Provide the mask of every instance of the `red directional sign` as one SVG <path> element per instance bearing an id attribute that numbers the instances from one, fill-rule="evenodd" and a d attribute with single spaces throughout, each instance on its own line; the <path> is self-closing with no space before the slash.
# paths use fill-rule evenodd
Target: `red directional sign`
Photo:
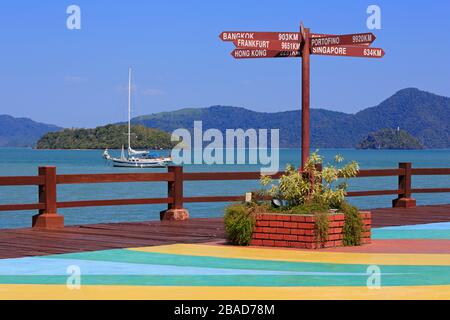
<path id="1" fill-rule="evenodd" d="M 310 36 L 310 38 L 315 38 L 328 37 L 332 37 L 336 35 L 326 34 L 317 34 L 311 33 Z"/>
<path id="2" fill-rule="evenodd" d="M 380 48 L 372 48 L 361 46 L 323 46 L 319 47 L 315 47 L 311 48 L 311 54 L 321 55 L 338 56 L 364 57 L 369 58 L 382 58 L 385 54 L 384 50 Z"/>
<path id="3" fill-rule="evenodd" d="M 322 37 L 314 37 L 310 39 L 311 47 L 330 46 L 355 45 L 365 45 L 370 44 L 374 42 L 376 38 L 373 33 L 363 33 L 359 34 L 337 35 L 324 36 Z"/>
<path id="4" fill-rule="evenodd" d="M 222 41 L 227 41 L 232 42 L 240 39 L 253 40 L 260 40 L 285 41 L 302 42 L 301 32 L 263 32 L 241 31 L 223 31 L 219 36 Z M 310 34 L 311 38 L 333 37 L 337 35 L 323 34 Z"/>
<path id="5" fill-rule="evenodd" d="M 371 44 L 376 38 L 372 33 L 364 33 L 360 34 L 338 35 L 331 35 L 313 34 L 310 40 L 311 47 L 332 46 L 362 45 L 367 46 Z M 247 38 L 240 38 L 233 41 L 234 45 L 238 48 L 245 49 L 262 49 L 282 51 L 289 50 L 301 50 L 301 41 L 286 41 L 263 39 L 263 36 L 253 34 Z M 291 36 L 286 36 L 285 32 L 283 37 L 281 33 L 274 37 L 283 38 L 288 38 Z M 246 37 L 243 33 L 240 35 Z"/>
<path id="6" fill-rule="evenodd" d="M 234 58 L 239 59 L 262 58 L 288 58 L 301 57 L 301 51 L 287 51 L 289 50 L 283 51 L 276 50 L 256 49 L 236 49 L 231 53 Z"/>
<path id="7" fill-rule="evenodd" d="M 241 39 L 250 40 L 268 40 L 289 41 L 296 41 L 301 42 L 302 39 L 300 33 L 296 32 L 252 32 L 230 31 L 226 31 L 221 33 L 219 37 L 220 37 L 222 41 L 233 41 Z"/>
<path id="8" fill-rule="evenodd" d="M 300 50 L 301 42 L 289 41 L 265 40 L 253 40 L 239 39 L 234 41 L 233 40 L 234 45 L 238 48 L 243 49 L 263 49 L 279 51 L 292 50 Z"/>

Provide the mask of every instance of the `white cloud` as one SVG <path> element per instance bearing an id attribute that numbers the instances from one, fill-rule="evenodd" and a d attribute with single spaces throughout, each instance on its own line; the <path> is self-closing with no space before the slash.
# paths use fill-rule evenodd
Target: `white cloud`
<path id="1" fill-rule="evenodd" d="M 142 90 L 140 93 L 145 96 L 161 96 L 166 94 L 163 90 L 151 88 L 149 88 Z"/>
<path id="2" fill-rule="evenodd" d="M 126 92 L 127 93 L 129 89 L 128 84 L 124 85 L 118 85 L 116 86 L 116 90 L 122 93 L 122 92 Z M 131 91 L 135 93 L 135 92 L 139 91 L 138 90 L 137 86 L 132 84 L 131 87 Z"/>
<path id="3" fill-rule="evenodd" d="M 154 88 L 143 88 L 139 87 L 136 85 L 132 85 L 131 87 L 131 91 L 135 94 L 141 95 L 144 96 L 162 96 L 166 94 L 166 92 L 160 89 Z M 117 85 L 116 90 L 122 93 L 128 92 L 128 85 Z"/>
<path id="4" fill-rule="evenodd" d="M 79 76 L 70 75 L 66 75 L 65 77 L 64 75 L 64 82 L 68 84 L 79 84 L 85 82 L 87 79 L 83 77 Z"/>

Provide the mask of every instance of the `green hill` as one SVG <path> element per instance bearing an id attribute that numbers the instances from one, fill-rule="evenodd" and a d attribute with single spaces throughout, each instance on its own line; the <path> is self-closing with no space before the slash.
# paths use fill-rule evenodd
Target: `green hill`
<path id="1" fill-rule="evenodd" d="M 33 147 L 41 136 L 47 133 L 61 130 L 62 128 L 55 126 L 36 122 L 27 118 L 17 118 L 7 115 L 0 115 L 0 147 Z"/>
<path id="2" fill-rule="evenodd" d="M 408 150 L 423 149 L 423 145 L 419 141 L 418 139 L 412 136 L 407 132 L 403 130 L 383 129 L 376 132 L 370 134 L 358 144 L 358 149 L 385 149 Z"/>
<path id="3" fill-rule="evenodd" d="M 107 148 L 114 149 L 120 149 L 123 145 L 127 146 L 127 126 L 123 125 L 108 125 L 91 129 L 66 129 L 60 132 L 48 133 L 41 138 L 37 144 L 37 149 L 103 149 Z M 160 130 L 147 128 L 143 126 L 132 126 L 132 147 L 142 149 L 167 149 L 173 146 L 169 134 Z"/>
<path id="4" fill-rule="evenodd" d="M 316 148 L 354 148 L 371 133 L 386 128 L 395 128 L 399 127 L 412 135 L 426 148 L 450 148 L 450 98 L 437 95 L 412 88 L 401 90 L 377 106 L 363 110 L 355 114 L 349 114 L 321 109 L 311 109 L 311 134 L 312 146 Z M 193 122 L 199 120 L 203 121 L 203 129 L 217 128 L 223 132 L 227 129 L 239 128 L 244 129 L 280 129 L 280 146 L 299 148 L 301 138 L 301 110 L 271 113 L 257 112 L 242 108 L 226 106 L 214 106 L 207 108 L 192 108 L 141 116 L 133 119 L 131 123 L 149 128 L 157 128 L 166 132 L 156 131 L 143 132 L 140 128 L 136 147 L 144 147 L 155 145 L 167 147 L 169 142 L 168 133 L 179 128 L 193 129 Z M 0 116 L 0 146 L 34 146 L 39 137 L 46 134 L 39 143 L 40 148 L 99 148 L 110 147 L 117 148 L 126 142 L 123 128 L 115 129 L 108 126 L 95 129 L 67 129 L 60 133 L 47 134 L 46 133 L 62 130 L 58 127 L 37 123 L 27 119 L 19 119 L 8 116 Z M 139 141 L 139 136 L 146 137 Z M 107 134 L 103 135 L 106 129 Z"/>
<path id="5" fill-rule="evenodd" d="M 311 138 L 313 147 L 322 148 L 353 148 L 370 133 L 386 128 L 395 128 L 399 127 L 413 135 L 427 148 L 450 148 L 450 98 L 440 96 L 412 88 L 400 91 L 378 105 L 364 110 L 355 114 L 349 114 L 319 109 L 311 109 Z M 272 113 L 263 113 L 235 107 L 223 106 L 214 106 L 209 108 L 191 109 L 184 109 L 173 112 L 166 112 L 138 117 L 133 119 L 133 123 L 155 128 L 170 132 L 178 128 L 184 128 L 192 130 L 194 121 L 199 120 L 203 121 L 203 129 L 217 128 L 223 132 L 227 129 L 240 128 L 245 129 L 252 128 L 256 129 L 267 128 L 280 129 L 280 147 L 300 147 L 301 117 L 301 110 Z"/>
<path id="6" fill-rule="evenodd" d="M 437 95 L 416 89 L 404 89 L 375 107 L 363 110 L 355 115 L 356 119 L 365 127 L 366 132 L 371 132 L 386 128 L 395 128 L 399 127 L 403 130 L 405 130 L 418 139 L 427 148 L 450 148 L 450 98 Z"/>

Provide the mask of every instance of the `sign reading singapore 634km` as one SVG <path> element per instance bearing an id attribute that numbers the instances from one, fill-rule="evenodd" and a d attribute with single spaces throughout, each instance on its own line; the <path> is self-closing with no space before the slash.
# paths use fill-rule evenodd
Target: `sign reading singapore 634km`
<path id="1" fill-rule="evenodd" d="M 382 58 L 385 54 L 384 49 L 371 47 L 372 43 L 376 40 L 376 36 L 372 33 L 360 33 L 340 35 L 332 34 L 321 34 L 311 33 L 309 28 L 305 28 L 302 23 L 299 32 L 266 32 L 244 31 L 225 31 L 220 34 L 221 41 L 232 42 L 235 47 L 231 54 L 236 59 L 281 58 L 302 58 L 302 167 L 309 157 L 310 143 L 310 55 L 340 56 L 349 57 L 374 58 Z"/>

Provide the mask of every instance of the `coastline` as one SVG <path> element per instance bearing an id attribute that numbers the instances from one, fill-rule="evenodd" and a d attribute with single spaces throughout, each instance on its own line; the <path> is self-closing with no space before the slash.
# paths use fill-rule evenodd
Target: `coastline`
<path id="1" fill-rule="evenodd" d="M 450 148 L 441 148 L 419 149 L 370 149 L 372 148 L 367 149 L 357 148 L 358 147 L 350 148 L 336 148 L 332 147 L 322 148 L 317 148 L 313 147 L 311 150 L 343 150 L 366 151 L 406 151 L 404 152 L 411 151 L 443 151 L 450 150 Z M 87 149 L 59 149 L 61 148 L 55 149 L 44 148 L 26 147 L 4 147 L 0 146 L 0 150 L 9 150 L 7 149 L 16 150 L 27 150 L 50 151 L 93 151 L 98 150 L 102 151 L 106 149 L 91 148 Z M 279 148 L 274 149 L 276 150 L 295 150 L 300 148 L 292 147 L 283 147 Z M 172 149 L 148 149 L 154 151 L 168 151 Z M 116 150 L 120 151 L 120 148 L 107 148 L 110 150 Z M 246 150 L 250 150 L 254 148 L 244 148 Z M 240 148 L 236 150 L 244 150 Z M 222 148 L 225 150 L 228 148 Z"/>

